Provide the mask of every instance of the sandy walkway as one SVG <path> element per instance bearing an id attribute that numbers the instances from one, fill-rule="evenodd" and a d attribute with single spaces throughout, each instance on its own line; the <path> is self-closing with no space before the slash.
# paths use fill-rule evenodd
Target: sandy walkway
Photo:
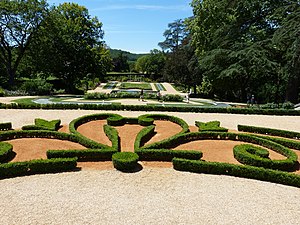
<path id="1" fill-rule="evenodd" d="M 147 167 L 150 163 L 142 163 L 144 169 L 137 173 L 122 173 L 112 169 L 111 161 L 105 164 L 107 170 L 94 170 L 86 170 L 78 172 L 31 176 L 0 180 L 0 224 L 300 224 L 299 215 L 300 189 L 282 185 L 233 177 L 208 175 L 179 172 L 169 168 L 163 168 L 157 163 L 154 168 Z M 300 117 L 214 114 L 166 113 L 172 115 L 176 115 L 184 119 L 192 126 L 195 120 L 207 121 L 220 120 L 222 126 L 235 130 L 238 123 L 242 124 L 262 126 L 299 131 Z M 35 118 L 54 119 L 61 118 L 63 124 L 67 124 L 73 119 L 83 115 L 95 113 L 102 113 L 102 111 L 62 110 L 0 110 L 0 122 L 13 122 L 13 127 L 18 128 L 26 124 L 32 124 Z M 122 115 L 134 117 L 146 112 L 115 112 Z M 138 127 L 131 132 L 137 132 Z"/>

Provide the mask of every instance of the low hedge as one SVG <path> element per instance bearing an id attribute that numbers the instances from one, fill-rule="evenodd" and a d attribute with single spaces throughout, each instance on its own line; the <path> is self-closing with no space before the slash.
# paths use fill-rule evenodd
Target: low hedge
<path id="1" fill-rule="evenodd" d="M 146 127 L 141 130 L 137 135 L 134 144 L 134 150 L 138 150 L 140 148 L 155 135 L 155 126 L 153 125 Z"/>
<path id="2" fill-rule="evenodd" d="M 37 118 L 35 120 L 35 124 L 33 125 L 26 125 L 22 127 L 22 130 L 45 130 L 56 131 L 60 128 L 61 120 L 56 120 L 48 121 L 43 119 Z"/>
<path id="3" fill-rule="evenodd" d="M 283 130 L 269 128 L 250 126 L 242 125 L 238 125 L 238 131 L 242 131 L 251 133 L 268 134 L 266 135 L 278 136 L 282 137 L 291 138 L 300 139 L 300 134 L 299 132 L 295 132 L 291 131 Z"/>
<path id="4" fill-rule="evenodd" d="M 13 147 L 10 143 L 0 142 L 0 163 L 5 162 L 6 162 L 9 157 L 12 153 L 13 151 Z"/>
<path id="5" fill-rule="evenodd" d="M 267 150 L 251 145 L 241 144 L 243 145 L 239 145 L 235 146 L 233 150 L 235 159 L 237 159 L 240 163 L 253 166 L 260 167 L 277 170 L 286 170 L 290 171 L 295 170 L 295 163 L 294 161 L 289 159 L 283 160 L 272 160 L 268 158 L 269 154 Z"/>
<path id="6" fill-rule="evenodd" d="M 277 143 L 289 148 L 297 150 L 300 150 L 300 141 L 292 140 L 281 138 L 265 136 L 258 136 L 261 138 L 269 140 Z"/>
<path id="7" fill-rule="evenodd" d="M 33 160 L 25 162 L 17 162 L 0 164 L 0 178 L 8 178 L 20 176 L 31 175 L 35 174 L 52 173 L 56 173 L 61 172 L 70 171 L 75 169 L 77 165 L 77 158 L 67 158 L 65 159 L 59 158 L 55 159 L 39 160 Z"/>
<path id="8" fill-rule="evenodd" d="M 105 145 L 96 142 L 78 135 L 70 134 L 59 132 L 50 131 L 42 130 L 41 131 L 35 130 L 24 130 L 20 131 L 9 131 L 1 133 L 0 137 L 0 141 L 5 141 L 14 139 L 27 138 L 41 138 L 54 139 L 65 140 L 77 143 L 83 145 L 84 147 L 97 149 L 98 148 L 104 148 Z M 108 148 L 112 148 L 110 147 L 108 146 Z"/>
<path id="9" fill-rule="evenodd" d="M 184 107 L 172 106 L 148 105 L 125 105 L 103 104 L 105 105 L 97 104 L 38 104 L 34 103 L 30 104 L 22 103 L 14 103 L 10 104 L 0 104 L 0 108 L 7 109 L 71 109 L 94 110 L 116 110 L 139 111 L 154 111 L 177 112 L 181 112 L 204 113 L 219 113 L 242 114 L 247 114 L 270 115 L 281 115 L 300 116 L 300 110 L 294 110 L 272 109 L 265 109 L 243 108 L 237 108 L 229 107 L 225 108 L 211 107 L 196 107 L 188 106 Z"/>
<path id="10" fill-rule="evenodd" d="M 225 163 L 211 162 L 207 162 L 200 160 L 190 160 L 186 159 L 174 158 L 173 161 L 173 166 L 175 170 L 192 172 L 199 173 L 226 175 L 260 180 L 283 184 L 298 187 L 300 187 L 300 176 L 298 175 L 285 172 L 257 167 L 249 166 L 244 166 Z"/>
<path id="11" fill-rule="evenodd" d="M 172 161 L 172 160 L 174 157 L 181 158 L 198 160 L 202 158 L 203 153 L 199 151 L 181 150 L 160 149 L 159 149 L 139 149 L 134 151 L 139 155 L 140 159 L 140 160 L 149 161 Z"/>
<path id="12" fill-rule="evenodd" d="M 11 130 L 12 129 L 12 125 L 9 121 L 8 123 L 0 123 L 0 131 L 4 131 Z"/>
<path id="13" fill-rule="evenodd" d="M 120 138 L 118 134 L 118 131 L 113 127 L 109 125 L 104 125 L 104 127 L 103 128 L 105 133 L 111 142 L 112 144 L 112 148 L 115 150 L 119 151 L 120 149 Z"/>
<path id="14" fill-rule="evenodd" d="M 83 150 L 48 150 L 47 153 L 47 157 L 48 159 L 57 158 L 71 158 L 75 157 L 78 158 L 78 161 L 111 161 L 112 159 L 112 155 L 117 152 L 116 150 L 108 149 L 87 149 Z"/>
<path id="15" fill-rule="evenodd" d="M 131 152 L 119 152 L 112 155 L 112 161 L 114 166 L 117 170 L 124 171 L 129 171 L 133 170 L 137 167 L 139 158 L 138 154 Z"/>
<path id="16" fill-rule="evenodd" d="M 205 122 L 207 123 L 203 122 L 197 121 L 196 120 L 195 125 L 199 128 L 199 132 L 209 131 L 224 132 L 228 132 L 228 129 L 221 127 L 220 126 L 220 121 L 215 121 Z"/>

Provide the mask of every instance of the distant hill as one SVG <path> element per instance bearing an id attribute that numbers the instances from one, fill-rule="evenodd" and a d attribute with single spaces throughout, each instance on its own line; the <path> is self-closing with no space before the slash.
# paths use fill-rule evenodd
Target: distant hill
<path id="1" fill-rule="evenodd" d="M 149 54 L 140 54 L 132 53 L 118 49 L 109 49 L 110 51 L 111 57 L 114 58 L 118 56 L 119 54 L 123 53 L 123 55 L 127 56 L 129 62 L 130 61 L 135 61 L 139 58 L 143 56 L 147 55 Z"/>

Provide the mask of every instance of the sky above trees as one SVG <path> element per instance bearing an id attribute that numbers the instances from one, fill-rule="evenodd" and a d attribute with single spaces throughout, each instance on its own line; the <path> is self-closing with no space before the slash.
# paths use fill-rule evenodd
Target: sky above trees
<path id="1" fill-rule="evenodd" d="M 155 48 L 159 48 L 158 43 L 164 40 L 163 33 L 167 29 L 168 23 L 178 19 L 183 19 L 192 16 L 192 9 L 190 6 L 190 0 L 73 0 L 72 2 L 85 6 L 89 11 L 92 16 L 97 16 L 99 20 L 103 23 L 103 29 L 105 33 L 104 39 L 107 45 L 112 48 L 126 50 L 135 53 L 146 53 Z M 67 0 L 48 0 L 47 2 L 51 5 L 57 5 L 66 1 Z"/>

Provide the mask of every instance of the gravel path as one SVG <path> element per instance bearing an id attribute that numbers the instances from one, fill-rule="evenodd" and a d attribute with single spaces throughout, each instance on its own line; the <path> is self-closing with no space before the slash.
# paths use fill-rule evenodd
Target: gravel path
<path id="1" fill-rule="evenodd" d="M 145 168 L 137 173 L 124 173 L 114 170 L 104 170 L 100 171 L 90 170 L 77 172 L 31 176 L 0 180 L 0 224 L 119 224 L 273 224 L 300 224 L 300 189 L 292 187 L 260 181 L 224 176 L 217 176 L 180 172 L 166 168 Z M 183 118 L 190 124 L 194 124 L 195 120 L 207 121 L 214 120 L 221 120 L 221 125 L 230 129 L 236 129 L 237 123 L 300 131 L 300 117 L 215 114 L 167 113 Z M 102 113 L 102 111 L 64 110 L 0 110 L 0 122 L 12 122 L 14 129 L 33 122 L 34 118 L 54 119 L 61 118 L 63 123 L 68 123 L 73 119 L 83 115 L 95 113 Z M 147 112 L 114 112 L 126 116 L 136 116 Z"/>
<path id="2" fill-rule="evenodd" d="M 1 215 L 0 220 L 1 224 L 145 224 L 254 224 L 299 224 L 300 208 L 299 210 L 300 191 L 296 188 L 275 184 L 231 177 L 196 174 L 180 172 L 170 169 L 145 169 L 137 173 L 129 174 L 119 172 L 115 170 L 99 171 L 87 171 L 49 175 L 38 175 L 4 180 L 0 180 L 0 209 Z"/>

